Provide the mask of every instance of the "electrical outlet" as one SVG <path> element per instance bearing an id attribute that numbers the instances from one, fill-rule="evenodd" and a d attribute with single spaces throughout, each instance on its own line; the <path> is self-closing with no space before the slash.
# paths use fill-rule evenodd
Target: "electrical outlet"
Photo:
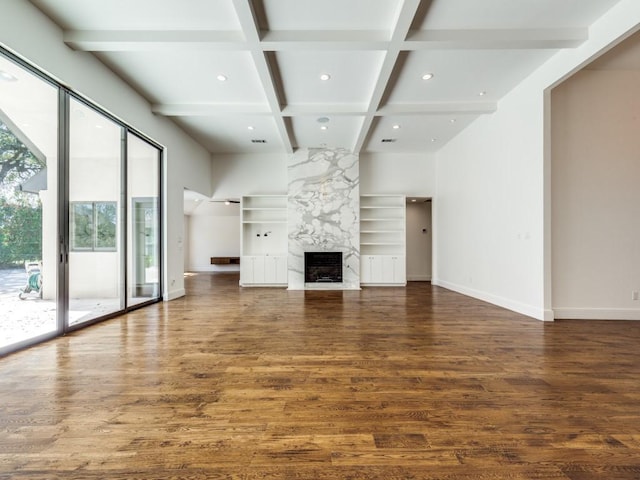
<path id="1" fill-rule="evenodd" d="M 639 291 L 632 291 L 632 300 L 636 301 L 639 300 Z"/>

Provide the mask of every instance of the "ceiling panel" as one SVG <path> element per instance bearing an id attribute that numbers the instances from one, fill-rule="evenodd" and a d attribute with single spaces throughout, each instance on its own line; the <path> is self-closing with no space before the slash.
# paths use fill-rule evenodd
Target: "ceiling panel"
<path id="1" fill-rule="evenodd" d="M 325 117 L 328 121 L 324 122 L 318 120 L 324 117 L 299 116 L 291 119 L 292 127 L 297 146 L 314 148 L 325 147 L 336 147 L 352 149 L 363 122 L 363 116 L 341 116 Z"/>
<path id="2" fill-rule="evenodd" d="M 255 10 L 259 12 L 260 26 L 263 30 L 385 30 L 390 31 L 396 19 L 399 10 L 400 0 L 296 0 L 254 0 Z"/>
<path id="3" fill-rule="evenodd" d="M 61 26 L 66 29 L 89 30 L 186 30 L 190 29 L 199 30 L 213 29 L 226 31 L 239 29 L 240 25 L 231 0 L 189 0 L 180 2 L 172 0 L 31 0 L 32 3 L 51 16 Z"/>
<path id="4" fill-rule="evenodd" d="M 428 7 L 424 9 L 422 18 L 418 18 L 413 27 L 420 30 L 435 29 L 502 29 L 571 28 L 586 27 L 620 0 L 491 0 L 487 1 L 469 0 L 432 0 Z"/>
<path id="5" fill-rule="evenodd" d="M 398 115 L 378 117 L 374 123 L 370 137 L 363 151 L 368 152 L 401 152 L 405 153 L 418 152 L 435 152 L 478 117 L 478 115 L 460 114 L 436 114 L 432 115 Z"/>
<path id="6" fill-rule="evenodd" d="M 275 153 L 283 151 L 282 141 L 275 122 L 273 118 L 269 116 L 231 115 L 232 116 L 224 115 L 220 116 L 188 116 L 180 117 L 177 123 L 195 136 L 211 153 L 232 153 L 241 151 L 247 153 Z M 267 141 L 265 143 L 255 143 L 251 140 Z"/>
<path id="7" fill-rule="evenodd" d="M 387 103 L 456 102 L 467 102 L 477 100 L 497 100 L 533 71 L 541 63 L 550 57 L 555 51 L 542 50 L 450 50 L 426 50 L 407 53 L 406 60 L 400 68 L 399 75 L 388 96 Z M 434 75 L 429 81 L 421 79 L 426 72 Z M 484 96 L 480 96 L 480 92 L 485 92 Z"/>
<path id="8" fill-rule="evenodd" d="M 285 98 L 288 105 L 323 104 L 337 104 L 341 103 L 367 105 L 373 91 L 385 53 L 377 51 L 314 51 L 310 52 L 292 51 L 276 53 L 276 63 L 281 76 Z M 330 74 L 330 79 L 326 81 L 321 80 L 321 74 Z"/>
<path id="9" fill-rule="evenodd" d="M 250 53 L 241 51 L 231 52 L 188 50 L 186 51 L 158 51 L 101 53 L 100 55 L 110 66 L 118 71 L 153 103 L 206 103 L 215 102 L 223 104 L 266 104 L 266 97 Z M 222 81 L 217 79 L 217 75 L 224 75 L 228 80 Z"/>

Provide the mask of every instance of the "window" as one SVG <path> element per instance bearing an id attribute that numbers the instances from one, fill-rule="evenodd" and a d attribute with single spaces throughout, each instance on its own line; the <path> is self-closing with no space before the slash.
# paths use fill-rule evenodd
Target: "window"
<path id="1" fill-rule="evenodd" d="M 117 230 L 116 226 L 117 208 L 116 202 L 72 202 L 71 207 L 71 251 L 115 251 L 117 243 Z"/>

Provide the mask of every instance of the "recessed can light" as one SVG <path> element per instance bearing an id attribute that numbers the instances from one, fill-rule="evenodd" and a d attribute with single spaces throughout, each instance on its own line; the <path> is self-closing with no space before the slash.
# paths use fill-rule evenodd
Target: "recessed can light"
<path id="1" fill-rule="evenodd" d="M 413 203 L 417 202 L 417 199 L 412 199 L 411 202 L 413 202 Z"/>
<path id="2" fill-rule="evenodd" d="M 486 91 L 482 91 L 477 95 L 481 96 L 485 96 L 487 93 Z"/>
<path id="3" fill-rule="evenodd" d="M 457 119 L 453 118 L 454 119 L 450 119 L 450 123 L 452 123 L 452 124 L 457 122 Z"/>
<path id="4" fill-rule="evenodd" d="M 434 143 L 437 141 L 437 138 L 431 138 L 431 142 Z"/>
<path id="5" fill-rule="evenodd" d="M 423 80 L 429 80 L 433 78 L 434 76 L 434 74 L 432 73 L 425 73 L 422 77 Z"/>
<path id="6" fill-rule="evenodd" d="M 227 80 L 227 76 L 223 75 L 224 74 L 220 74 L 216 77 L 219 81 L 223 82 Z"/>
<path id="7" fill-rule="evenodd" d="M 331 120 L 327 117 L 319 117 L 317 120 L 318 123 L 327 123 Z"/>
<path id="8" fill-rule="evenodd" d="M 249 126 L 247 127 L 249 131 L 250 129 L 251 131 L 255 129 L 255 127 L 253 126 Z"/>
<path id="9" fill-rule="evenodd" d="M 399 124 L 394 124 L 392 128 L 397 130 L 398 129 L 402 128 L 401 127 Z"/>
<path id="10" fill-rule="evenodd" d="M 322 130 L 326 130 L 329 128 L 325 125 L 323 125 L 319 128 Z"/>
<path id="11" fill-rule="evenodd" d="M 327 81 L 332 77 L 329 74 L 325 73 L 320 75 L 320 79 L 323 81 Z"/>

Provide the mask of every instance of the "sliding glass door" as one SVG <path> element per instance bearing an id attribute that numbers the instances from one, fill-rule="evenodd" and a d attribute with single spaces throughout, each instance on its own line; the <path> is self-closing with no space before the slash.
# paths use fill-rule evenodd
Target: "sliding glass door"
<path id="1" fill-rule="evenodd" d="M 60 328 L 57 318 L 57 275 L 59 263 L 57 254 L 58 240 L 57 218 L 58 142 L 58 88 L 15 63 L 0 55 L 0 352 L 12 345 L 24 345 L 56 334 Z"/>
<path id="2" fill-rule="evenodd" d="M 95 110 L 72 98 L 69 105 L 69 157 L 68 176 L 69 228 L 68 283 L 69 311 L 68 322 L 72 326 L 123 310 L 124 306 L 123 285 L 123 244 L 121 240 L 123 216 L 122 196 L 124 191 L 122 170 L 123 158 L 123 128 Z"/>
<path id="3" fill-rule="evenodd" d="M 159 296 L 160 292 L 159 272 L 160 268 L 160 236 L 159 221 L 160 217 L 159 206 L 160 178 L 160 150 L 132 134 L 128 134 L 127 138 L 128 218 L 128 281 L 127 302 L 129 306 L 146 302 Z"/>
<path id="4" fill-rule="evenodd" d="M 161 149 L 130 127 L 72 93 L 21 60 L 0 49 L 0 355 L 160 299 L 161 295 Z"/>

